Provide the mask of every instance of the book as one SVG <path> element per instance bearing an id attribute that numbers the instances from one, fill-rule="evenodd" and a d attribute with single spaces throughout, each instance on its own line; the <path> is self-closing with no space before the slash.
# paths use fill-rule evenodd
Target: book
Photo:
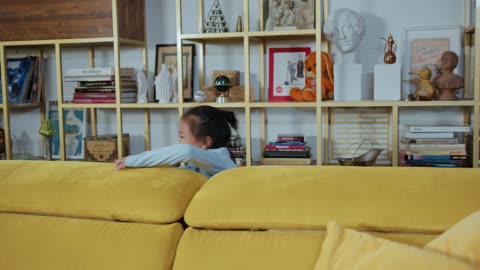
<path id="1" fill-rule="evenodd" d="M 461 143 L 457 143 L 459 144 L 409 144 L 407 148 L 409 150 L 430 150 L 437 151 L 442 150 L 459 151 L 463 151 L 466 149 L 466 145 Z"/>
<path id="2" fill-rule="evenodd" d="M 427 132 L 429 133 L 421 132 L 406 132 L 404 136 L 406 138 L 412 139 L 423 138 L 450 138 L 448 139 L 454 138 L 454 132 Z"/>
<path id="3" fill-rule="evenodd" d="M 417 132 L 421 133 L 430 132 L 471 132 L 471 127 L 469 126 L 409 126 L 408 131 L 411 132 Z"/>
<path id="4" fill-rule="evenodd" d="M 267 150 L 263 152 L 263 157 L 268 158 L 308 158 L 312 155 L 311 154 L 310 150 L 306 151 L 269 151 Z"/>
<path id="5" fill-rule="evenodd" d="M 88 98 L 116 98 L 116 93 L 114 92 L 77 92 L 73 93 L 73 99 Z M 137 92 L 122 92 L 121 95 L 122 98 L 137 98 Z"/>
<path id="6" fill-rule="evenodd" d="M 35 67 L 35 57 L 26 57 L 28 58 L 7 59 L 6 63 L 7 69 L 7 76 L 8 102 L 15 104 L 24 103 L 25 99 L 30 94 L 31 88 L 32 79 Z"/>
<path id="7" fill-rule="evenodd" d="M 77 81 L 77 88 L 95 87 L 100 88 L 110 88 L 115 85 L 115 80 L 93 80 L 87 81 L 83 80 L 81 81 Z M 136 86 L 137 85 L 136 80 L 121 80 L 121 86 L 124 87 L 129 87 Z"/>
<path id="8" fill-rule="evenodd" d="M 90 68 L 71 68 L 66 70 L 64 76 L 65 78 L 70 77 L 86 77 L 109 76 L 114 76 L 115 74 L 115 68 L 113 67 L 94 67 Z M 135 69 L 133 68 L 120 68 L 120 76 L 135 76 Z"/>
<path id="9" fill-rule="evenodd" d="M 75 90 L 75 92 L 79 93 L 80 92 L 115 92 L 117 88 L 113 87 L 76 87 Z M 127 92 L 136 92 L 139 90 L 136 88 L 122 88 L 120 89 L 122 93 Z"/>
<path id="10" fill-rule="evenodd" d="M 464 154 L 459 155 L 455 154 L 437 154 L 439 155 L 431 154 L 406 154 L 405 156 L 405 160 L 466 160 L 468 155 Z"/>
<path id="11" fill-rule="evenodd" d="M 277 141 L 283 142 L 292 141 L 297 141 L 304 142 L 305 140 L 305 138 L 303 134 L 278 134 L 277 137 Z"/>
<path id="12" fill-rule="evenodd" d="M 116 103 L 116 98 L 73 98 L 72 102 L 75 103 Z M 121 101 L 123 103 L 135 103 L 137 102 L 137 98 L 136 97 L 134 98 L 122 98 Z"/>
<path id="13" fill-rule="evenodd" d="M 312 164 L 313 160 L 313 156 L 308 158 L 262 158 L 260 161 L 261 164 L 266 165 L 308 165 Z"/>
<path id="14" fill-rule="evenodd" d="M 400 142 L 407 144 L 411 143 L 426 144 L 454 144 L 459 143 L 459 139 L 457 138 L 411 138 L 407 138 L 403 136 L 402 136 L 400 140 Z"/>
<path id="15" fill-rule="evenodd" d="M 302 150 L 306 148 L 306 145 L 304 144 L 290 144 L 292 145 L 286 144 L 282 145 L 278 144 L 268 144 L 266 145 L 265 146 L 265 150 L 269 150 L 271 149 L 275 150 L 280 149 L 298 149 Z"/>

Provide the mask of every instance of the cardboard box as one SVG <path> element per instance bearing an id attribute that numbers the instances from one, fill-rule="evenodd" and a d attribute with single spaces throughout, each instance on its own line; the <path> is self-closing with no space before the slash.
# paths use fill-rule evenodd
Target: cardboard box
<path id="1" fill-rule="evenodd" d="M 118 154 L 117 139 L 117 135 L 113 134 L 108 135 L 88 136 L 84 138 L 85 161 L 106 162 L 112 162 L 119 158 Z M 129 134 L 123 134 L 123 156 L 129 155 L 129 144 L 130 146 Z"/>

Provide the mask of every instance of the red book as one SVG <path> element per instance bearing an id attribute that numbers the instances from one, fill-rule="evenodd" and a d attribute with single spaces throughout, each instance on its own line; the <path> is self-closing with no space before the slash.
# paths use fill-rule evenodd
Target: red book
<path id="1" fill-rule="evenodd" d="M 277 141 L 297 141 L 304 142 L 305 140 L 304 135 L 300 134 L 278 134 L 277 137 Z"/>

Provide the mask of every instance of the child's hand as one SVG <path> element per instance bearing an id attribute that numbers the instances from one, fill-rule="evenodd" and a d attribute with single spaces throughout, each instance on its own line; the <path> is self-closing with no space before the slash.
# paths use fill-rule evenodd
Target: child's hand
<path id="1" fill-rule="evenodd" d="M 117 159 L 119 160 L 115 160 L 115 168 L 117 171 L 122 169 L 126 168 L 125 164 L 125 160 L 123 159 Z"/>

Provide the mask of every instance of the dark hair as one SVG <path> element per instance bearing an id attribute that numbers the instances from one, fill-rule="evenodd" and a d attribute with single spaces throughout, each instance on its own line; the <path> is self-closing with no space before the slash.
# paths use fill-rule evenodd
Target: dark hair
<path id="1" fill-rule="evenodd" d="M 192 133 L 195 138 L 200 139 L 210 136 L 213 142 L 210 148 L 214 148 L 227 147 L 231 136 L 231 128 L 233 128 L 236 132 L 238 128 L 238 121 L 234 113 L 230 111 L 221 110 L 217 108 L 209 106 L 197 106 L 184 113 L 182 120 L 188 121 L 188 124 Z"/>

